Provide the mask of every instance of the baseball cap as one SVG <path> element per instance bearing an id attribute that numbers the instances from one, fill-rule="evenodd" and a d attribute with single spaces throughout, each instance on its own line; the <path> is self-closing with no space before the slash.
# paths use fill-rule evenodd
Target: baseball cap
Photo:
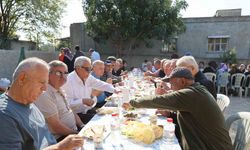
<path id="1" fill-rule="evenodd" d="M 0 87 L 3 88 L 7 89 L 9 87 L 10 83 L 10 81 L 6 78 L 1 78 L 0 81 Z"/>
<path id="2" fill-rule="evenodd" d="M 112 65 L 111 61 L 110 60 L 106 60 L 105 63 L 105 65 Z"/>
<path id="3" fill-rule="evenodd" d="M 162 81 L 166 82 L 170 82 L 168 81 L 172 78 L 184 78 L 192 80 L 194 80 L 194 79 L 191 73 L 187 68 L 182 67 L 178 67 L 174 69 L 173 70 L 168 77 L 163 78 Z"/>
<path id="4" fill-rule="evenodd" d="M 108 56 L 107 60 L 114 61 L 116 61 L 116 57 L 112 56 Z"/>

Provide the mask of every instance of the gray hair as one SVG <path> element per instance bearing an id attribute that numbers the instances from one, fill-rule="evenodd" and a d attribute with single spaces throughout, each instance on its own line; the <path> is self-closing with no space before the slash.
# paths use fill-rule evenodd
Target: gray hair
<path id="1" fill-rule="evenodd" d="M 93 68 L 98 65 L 104 65 L 104 62 L 100 60 L 95 60 L 92 65 L 93 67 Z"/>
<path id="2" fill-rule="evenodd" d="M 50 72 L 52 69 L 52 68 L 59 67 L 66 67 L 64 68 L 68 69 L 67 65 L 63 62 L 58 60 L 54 60 L 50 62 L 48 63 L 50 64 L 48 64 L 50 68 L 49 69 Z"/>
<path id="3" fill-rule="evenodd" d="M 35 57 L 30 57 L 32 58 L 28 58 L 20 62 L 16 68 L 14 72 L 12 78 L 14 82 L 16 80 L 18 75 L 22 72 L 25 72 L 36 69 L 39 66 L 43 66 L 47 68 L 49 71 L 49 67 L 47 63 L 48 62 L 46 62 L 43 60 L 39 58 Z"/>
<path id="4" fill-rule="evenodd" d="M 192 56 L 184 56 L 180 58 L 179 58 L 176 63 L 177 68 L 178 67 L 189 66 L 195 67 L 194 68 L 197 73 L 199 71 L 199 67 L 194 57 Z"/>
<path id="5" fill-rule="evenodd" d="M 81 57 L 77 57 L 75 60 L 74 64 L 74 68 L 83 66 L 85 63 L 90 63 L 91 65 L 91 59 L 85 56 L 79 56 Z"/>

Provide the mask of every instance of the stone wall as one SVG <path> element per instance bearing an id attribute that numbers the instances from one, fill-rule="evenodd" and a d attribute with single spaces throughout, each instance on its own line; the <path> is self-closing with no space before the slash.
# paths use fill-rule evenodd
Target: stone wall
<path id="1" fill-rule="evenodd" d="M 6 78 L 11 79 L 13 73 L 16 66 L 17 66 L 20 54 L 20 50 L 0 50 L 0 78 Z M 58 55 L 58 53 L 56 52 L 52 52 L 34 51 L 25 51 L 25 54 L 26 58 L 33 57 L 37 57 L 42 59 L 46 61 L 46 62 L 50 62 L 52 60 L 57 59 Z"/>

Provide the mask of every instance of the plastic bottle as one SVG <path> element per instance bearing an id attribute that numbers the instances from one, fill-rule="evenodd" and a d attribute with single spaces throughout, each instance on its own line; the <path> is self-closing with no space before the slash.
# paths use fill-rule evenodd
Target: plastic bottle
<path id="1" fill-rule="evenodd" d="M 167 142 L 173 142 L 175 135 L 175 124 L 173 123 L 173 119 L 171 118 L 167 118 L 167 122 L 165 126 L 164 127 L 164 137 L 165 137 Z"/>
<path id="2" fill-rule="evenodd" d="M 112 116 L 111 125 L 111 130 L 115 130 L 119 129 L 120 124 L 119 123 L 119 114 L 118 113 L 114 113 L 110 116 Z"/>

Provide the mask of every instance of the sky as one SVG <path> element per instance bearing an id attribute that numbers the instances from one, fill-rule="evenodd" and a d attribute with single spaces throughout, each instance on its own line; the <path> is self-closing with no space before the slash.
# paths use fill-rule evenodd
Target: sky
<path id="1" fill-rule="evenodd" d="M 186 10 L 181 12 L 181 13 L 184 18 L 187 17 L 211 17 L 215 14 L 216 10 L 223 9 L 232 9 L 241 8 L 242 10 L 242 15 L 250 15 L 250 0 L 186 0 L 189 6 Z M 67 6 L 66 11 L 63 15 L 62 22 L 61 36 L 60 34 L 59 37 L 69 37 L 70 35 L 70 30 L 69 28 L 70 24 L 75 23 L 87 21 L 83 13 L 82 4 L 82 0 L 67 0 Z"/>

